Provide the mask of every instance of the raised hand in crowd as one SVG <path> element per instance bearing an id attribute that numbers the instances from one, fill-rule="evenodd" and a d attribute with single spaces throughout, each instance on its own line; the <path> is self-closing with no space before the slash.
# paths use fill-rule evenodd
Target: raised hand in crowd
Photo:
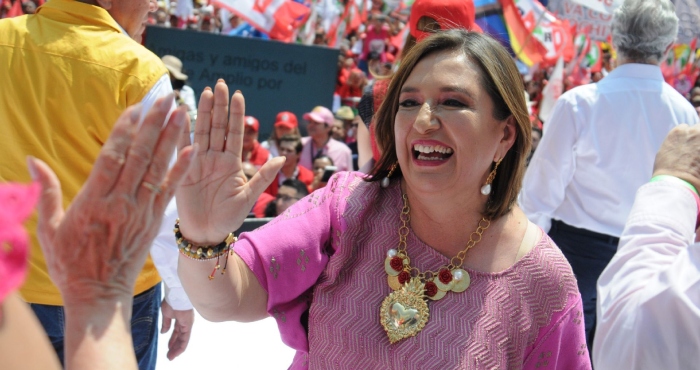
<path id="1" fill-rule="evenodd" d="M 190 167 L 193 151 L 190 147 L 182 149 L 174 166 L 167 170 L 179 135 L 187 125 L 187 112 L 183 107 L 174 111 L 165 127 L 161 126 L 170 108 L 173 97 L 169 96 L 158 101 L 139 127 L 140 107 L 132 107 L 126 110 L 117 121 L 111 135 L 105 144 L 85 185 L 66 211 L 63 210 L 61 188 L 57 177 L 44 162 L 31 158 L 27 161 L 33 179 L 43 187 L 39 204 L 38 234 L 51 278 L 59 289 L 65 302 L 66 330 L 65 365 L 70 369 L 136 369 L 137 365 L 129 327 L 135 280 L 148 255 L 151 243 L 158 230 L 165 208 Z M 0 351 L 2 359 L 13 355 L 11 346 L 3 346 Z M 17 346 L 32 346 L 34 343 L 16 343 Z M 27 326 L 37 325 L 37 321 L 28 321 Z M 12 318 L 30 317 L 18 315 Z"/>
<path id="2" fill-rule="evenodd" d="M 191 241 L 202 245 L 217 244 L 226 238 L 230 232 L 237 229 L 248 215 L 256 200 L 272 181 L 284 163 L 284 158 L 280 157 L 270 160 L 248 181 L 242 168 L 242 148 L 243 142 L 245 102 L 242 94 L 237 90 L 231 98 L 229 111 L 229 88 L 223 80 L 219 80 L 213 92 L 209 87 L 201 95 L 194 134 L 194 144 L 199 146 L 195 154 L 192 168 L 182 185 L 177 191 L 177 202 L 182 233 Z M 189 135 L 182 135 L 178 147 L 183 150 L 190 145 Z"/>

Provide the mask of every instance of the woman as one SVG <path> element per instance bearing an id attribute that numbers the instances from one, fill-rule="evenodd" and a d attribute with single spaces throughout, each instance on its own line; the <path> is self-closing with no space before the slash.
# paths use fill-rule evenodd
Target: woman
<path id="1" fill-rule="evenodd" d="M 181 220 L 177 229 L 182 254 L 178 264 L 183 285 L 196 308 L 206 319 L 252 321 L 272 315 L 277 321 L 284 342 L 298 351 L 291 368 L 541 368 L 590 369 L 583 331 L 580 296 L 570 266 L 551 240 L 527 219 L 515 204 L 529 147 L 529 125 L 520 77 L 508 52 L 489 36 L 454 29 L 428 37 L 405 56 L 387 91 L 387 97 L 377 116 L 377 137 L 384 150 L 369 179 L 358 173 L 339 172 L 325 187 L 304 198 L 262 229 L 241 236 L 231 252 L 217 245 L 242 223 L 249 205 L 280 164 L 271 161 L 246 185 L 237 158 L 243 107 L 242 95 L 234 93 L 226 143 L 221 135 L 198 135 L 198 159 L 176 197 Z M 229 272 L 221 276 L 215 260 L 221 251 Z M 206 107 L 225 107 L 209 94 L 202 96 Z M 217 98 L 226 95 L 225 84 L 216 85 Z M 226 122 L 201 122 L 203 126 L 222 127 Z M 210 249 L 216 251 L 212 261 L 202 263 Z M 186 148 L 186 138 L 178 146 Z"/>

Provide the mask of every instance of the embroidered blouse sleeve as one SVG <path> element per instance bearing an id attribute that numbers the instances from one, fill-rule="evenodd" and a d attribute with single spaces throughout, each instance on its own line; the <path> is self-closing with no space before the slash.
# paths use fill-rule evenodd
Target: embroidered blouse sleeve
<path id="1" fill-rule="evenodd" d="M 331 242 L 331 229 L 342 228 L 341 217 L 343 205 L 341 200 L 347 191 L 346 183 L 355 176 L 348 173 L 341 173 L 334 176 L 325 188 L 319 189 L 295 204 L 268 224 L 251 233 L 243 233 L 235 246 L 235 251 L 251 270 L 268 294 L 267 311 L 277 320 L 283 342 L 297 350 L 308 351 L 308 343 L 306 330 L 301 320 L 309 305 L 308 294 L 327 265 L 329 258 L 334 252 Z"/>
<path id="2" fill-rule="evenodd" d="M 583 310 L 580 295 L 569 294 L 567 304 L 563 310 L 553 315 L 550 324 L 540 329 L 539 335 L 534 347 L 527 356 L 522 369 L 567 369 L 587 370 L 591 369 L 590 357 L 587 349 L 583 324 Z"/>

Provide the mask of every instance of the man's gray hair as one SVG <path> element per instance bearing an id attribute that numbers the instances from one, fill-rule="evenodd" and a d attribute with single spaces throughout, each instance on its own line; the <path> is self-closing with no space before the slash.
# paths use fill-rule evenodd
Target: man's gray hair
<path id="1" fill-rule="evenodd" d="M 621 57 L 631 62 L 648 63 L 659 63 L 663 58 L 667 46 L 675 41 L 678 33 L 678 18 L 675 13 L 675 6 L 668 0 L 626 0 L 614 13 L 612 27 L 612 39 L 613 45 Z"/>

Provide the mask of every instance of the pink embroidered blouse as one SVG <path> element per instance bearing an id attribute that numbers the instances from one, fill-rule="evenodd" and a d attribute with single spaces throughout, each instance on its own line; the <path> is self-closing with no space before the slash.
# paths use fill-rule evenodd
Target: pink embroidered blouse
<path id="1" fill-rule="evenodd" d="M 532 250 L 507 270 L 497 273 L 486 273 L 470 270 L 471 286 L 463 293 L 449 292 L 442 300 L 429 302 L 430 317 L 425 328 L 414 337 L 391 344 L 380 322 L 380 305 L 391 292 L 383 265 L 387 251 L 398 244 L 399 213 L 402 207 L 401 192 L 397 181 L 384 190 L 376 183 L 365 183 L 359 173 L 341 173 L 333 177 L 326 187 L 307 196 L 270 223 L 252 233 L 243 234 L 234 249 L 253 272 L 268 294 L 268 311 L 277 321 L 283 341 L 297 351 L 291 369 L 380 369 L 590 369 L 590 363 L 585 341 L 581 300 L 571 268 L 559 250 L 545 234 Z M 414 265 L 420 269 L 433 269 L 448 263 L 447 259 L 410 233 L 407 250 Z"/>

